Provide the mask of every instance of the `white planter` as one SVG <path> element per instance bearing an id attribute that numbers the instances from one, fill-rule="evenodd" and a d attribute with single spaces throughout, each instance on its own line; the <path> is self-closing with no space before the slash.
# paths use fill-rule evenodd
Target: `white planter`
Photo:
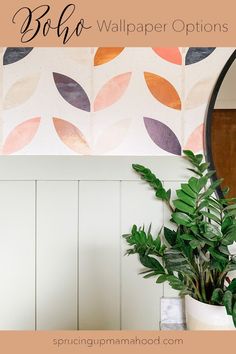
<path id="1" fill-rule="evenodd" d="M 219 306 L 206 304 L 196 300 L 191 297 L 188 294 L 185 298 L 185 308 L 187 328 L 189 330 L 236 330 L 231 316 L 228 315 L 224 306 Z"/>

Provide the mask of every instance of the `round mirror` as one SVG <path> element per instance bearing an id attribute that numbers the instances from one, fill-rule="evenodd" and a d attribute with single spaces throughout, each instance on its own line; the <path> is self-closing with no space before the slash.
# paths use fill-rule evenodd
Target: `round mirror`
<path id="1" fill-rule="evenodd" d="M 210 163 L 210 168 L 216 170 L 216 174 L 213 178 L 224 178 L 224 182 L 222 183 L 222 187 L 229 187 L 230 191 L 227 197 L 236 197 L 236 50 L 229 59 L 222 71 L 219 77 L 213 92 L 209 106 L 206 124 L 206 137 L 205 142 L 207 158 Z M 218 191 L 219 196 L 222 196 L 222 191 L 220 188 Z"/>

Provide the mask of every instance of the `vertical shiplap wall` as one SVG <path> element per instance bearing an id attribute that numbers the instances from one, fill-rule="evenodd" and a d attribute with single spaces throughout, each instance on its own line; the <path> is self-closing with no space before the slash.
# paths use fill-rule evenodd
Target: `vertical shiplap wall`
<path id="1" fill-rule="evenodd" d="M 0 299 L 0 330 L 70 330 L 77 329 L 104 330 L 135 329 L 154 330 L 159 328 L 161 296 L 177 296 L 170 288 L 161 285 L 157 286 L 153 279 L 144 280 L 138 273 L 143 269 L 135 256 L 125 257 L 126 244 L 120 235 L 129 232 L 132 224 L 142 225 L 151 223 L 154 234 L 168 221 L 169 214 L 161 202 L 156 200 L 153 192 L 131 169 L 131 162 L 141 163 L 154 170 L 167 186 L 176 188 L 181 181 L 188 177 L 183 174 L 184 160 L 180 158 L 151 157 L 141 158 L 106 158 L 20 157 L 0 158 L 0 280 L 1 284 Z"/>

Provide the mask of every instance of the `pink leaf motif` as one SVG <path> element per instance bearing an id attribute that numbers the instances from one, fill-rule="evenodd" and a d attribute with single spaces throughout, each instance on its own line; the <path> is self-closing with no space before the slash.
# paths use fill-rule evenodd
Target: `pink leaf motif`
<path id="1" fill-rule="evenodd" d="M 177 110 L 181 110 L 181 100 L 178 93 L 175 88 L 169 81 L 162 77 L 158 75 L 149 72 L 145 72 L 144 75 L 146 83 L 151 93 L 155 98 L 156 99 L 163 104 L 169 107 Z"/>
<path id="2" fill-rule="evenodd" d="M 178 139 L 174 133 L 168 126 L 161 122 L 152 118 L 144 117 L 144 120 L 145 126 L 150 137 L 154 143 L 162 149 L 173 154 L 177 155 L 181 155 L 181 147 L 180 143 Z"/>
<path id="3" fill-rule="evenodd" d="M 88 97 L 86 93 L 79 83 L 72 79 L 67 76 L 57 73 L 54 72 L 53 75 L 56 86 L 58 90 L 61 95 L 68 103 L 77 108 L 85 111 L 90 112 L 90 102 Z"/>
<path id="4" fill-rule="evenodd" d="M 75 152 L 79 154 L 86 155 L 90 154 L 90 150 L 89 146 L 82 133 L 78 128 L 69 122 L 59 118 L 53 118 L 53 120 L 54 126 L 59 137 L 64 144 L 68 147 Z"/>
<path id="5" fill-rule="evenodd" d="M 98 111 L 108 107 L 115 103 L 115 102 L 119 100 L 124 93 L 128 86 L 131 78 L 131 72 L 127 72 L 127 73 L 122 74 L 115 77 L 108 81 L 102 88 L 99 92 L 94 102 L 94 111 Z"/>
<path id="6" fill-rule="evenodd" d="M 171 48 L 153 48 L 154 52 L 162 58 L 167 61 L 171 63 L 178 64 L 176 65 L 181 65 L 182 63 L 182 57 L 179 48 L 175 47 Z"/>
<path id="7" fill-rule="evenodd" d="M 126 135 L 130 126 L 131 120 L 132 119 L 123 119 L 113 124 L 104 130 L 102 134 L 100 135 L 96 144 L 96 153 L 98 154 L 102 154 L 106 152 L 107 151 L 112 150 L 119 146 L 125 138 Z"/>
<path id="8" fill-rule="evenodd" d="M 185 150 L 191 150 L 196 153 L 203 150 L 203 142 L 204 126 L 202 123 L 201 125 L 197 127 L 189 137 L 185 146 Z"/>
<path id="9" fill-rule="evenodd" d="M 38 129 L 40 122 L 41 118 L 37 117 L 36 117 L 23 122 L 14 128 L 8 136 L 3 147 L 2 153 L 5 155 L 13 154 L 19 150 L 23 149 L 26 145 L 30 144 L 34 137 Z"/>

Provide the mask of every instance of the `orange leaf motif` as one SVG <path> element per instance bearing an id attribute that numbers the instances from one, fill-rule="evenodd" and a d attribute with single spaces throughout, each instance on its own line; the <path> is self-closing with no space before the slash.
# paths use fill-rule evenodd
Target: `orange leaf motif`
<path id="1" fill-rule="evenodd" d="M 65 145 L 75 152 L 79 154 L 86 155 L 90 154 L 90 149 L 85 139 L 85 138 L 79 129 L 75 126 L 67 121 L 64 120 L 59 118 L 53 118 L 53 120 L 54 126 L 59 137 Z"/>
<path id="2" fill-rule="evenodd" d="M 100 47 L 102 48 L 98 48 L 94 58 L 94 65 L 96 66 L 104 64 L 112 60 L 120 54 L 125 48 L 123 47 L 106 48 Z"/>
<path id="3" fill-rule="evenodd" d="M 176 90 L 172 84 L 164 78 L 152 73 L 146 72 L 145 71 L 144 75 L 147 85 L 151 93 L 158 101 L 167 106 L 174 109 L 180 110 L 181 108 L 181 101 L 179 96 Z"/>
<path id="4" fill-rule="evenodd" d="M 38 129 L 40 122 L 40 118 L 36 117 L 38 118 L 33 118 L 26 121 L 20 124 L 14 129 L 11 132 L 8 136 L 3 147 L 3 149 L 2 154 L 7 155 L 12 154 L 19 150 L 23 149 L 26 145 L 30 144 L 34 137 Z"/>

